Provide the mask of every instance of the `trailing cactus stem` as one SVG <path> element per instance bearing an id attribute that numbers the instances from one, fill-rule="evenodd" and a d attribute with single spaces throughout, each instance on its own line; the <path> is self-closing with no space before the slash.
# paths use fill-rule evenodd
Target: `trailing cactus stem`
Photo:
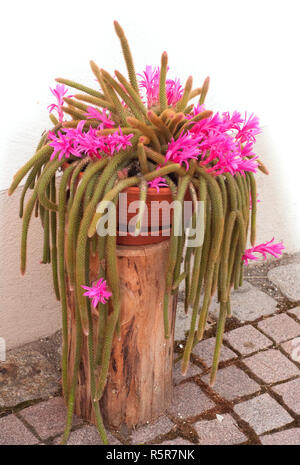
<path id="1" fill-rule="evenodd" d="M 62 330 L 63 338 L 62 361 L 62 379 L 63 391 L 65 399 L 68 400 L 69 393 L 68 380 L 68 322 L 67 311 L 66 294 L 65 271 L 65 255 L 64 251 L 65 247 L 65 223 L 66 191 L 69 179 L 75 167 L 76 166 L 70 165 L 65 171 L 61 179 L 59 189 L 58 206 L 59 204 L 58 217 L 58 271 L 61 302 L 62 314 Z"/>
<path id="2" fill-rule="evenodd" d="M 12 194 L 19 184 L 29 171 L 37 162 L 42 162 L 40 161 L 46 162 L 50 157 L 53 151 L 53 148 L 48 145 L 44 145 L 46 146 L 41 147 L 33 156 L 15 175 L 13 179 L 13 181 L 8 191 L 8 195 L 12 195 Z"/>
<path id="3" fill-rule="evenodd" d="M 56 212 L 52 211 L 50 215 L 51 233 L 51 260 L 52 268 L 53 284 L 55 293 L 57 300 L 60 300 L 60 295 L 58 278 L 57 265 L 57 223 Z M 53 176 L 51 181 L 50 188 L 50 197 L 53 202 L 57 201 L 56 200 L 56 189 L 55 176 Z"/>
<path id="4" fill-rule="evenodd" d="M 221 302 L 220 305 L 220 309 L 218 321 L 217 326 L 216 336 L 216 340 L 214 352 L 212 365 L 210 377 L 210 385 L 213 386 L 215 382 L 219 361 L 221 348 L 222 344 L 225 325 L 227 312 L 227 303 Z"/>

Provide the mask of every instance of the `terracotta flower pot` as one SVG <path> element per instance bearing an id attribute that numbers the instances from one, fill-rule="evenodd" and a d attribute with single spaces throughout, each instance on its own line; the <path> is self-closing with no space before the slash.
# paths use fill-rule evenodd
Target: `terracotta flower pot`
<path id="1" fill-rule="evenodd" d="M 119 202 L 117 210 L 117 243 L 120 245 L 147 245 L 161 242 L 170 238 L 172 219 L 167 210 L 169 210 L 168 206 L 172 201 L 172 195 L 170 189 L 165 187 L 160 188 L 158 192 L 155 188 L 149 188 L 147 192 L 146 207 L 143 219 L 141 231 L 140 235 L 135 236 L 128 231 L 128 226 L 131 220 L 137 215 L 137 211 L 131 212 L 130 209 L 130 205 L 135 201 L 139 202 L 139 195 L 140 189 L 137 187 L 130 187 L 121 192 L 127 194 L 127 202 Z M 158 209 L 156 207 L 157 204 L 153 204 L 153 202 L 165 202 L 165 205 Z M 165 210 L 166 214 L 162 214 Z"/>

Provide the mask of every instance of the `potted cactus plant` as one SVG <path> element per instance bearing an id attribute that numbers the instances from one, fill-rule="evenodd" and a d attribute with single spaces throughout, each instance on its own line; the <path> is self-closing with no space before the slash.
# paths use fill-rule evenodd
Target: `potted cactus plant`
<path id="1" fill-rule="evenodd" d="M 255 174 L 258 169 L 268 175 L 266 167 L 254 152 L 255 136 L 259 133 L 258 118 L 252 115 L 243 117 L 238 112 L 218 114 L 206 109 L 205 101 L 209 86 L 209 77 L 200 88 L 193 88 L 193 78 L 189 77 L 183 87 L 178 79 L 168 79 L 168 54 L 162 53 L 160 68 L 147 67 L 143 74 L 136 74 L 128 42 L 120 25 L 115 21 L 115 30 L 120 40 L 128 72 L 128 79 L 116 70 L 114 77 L 91 61 L 91 68 L 97 80 L 98 90 L 60 77 L 53 93 L 58 101 L 48 107 L 53 127 L 44 133 L 32 158 L 16 173 L 9 191 L 11 195 L 27 174 L 20 201 L 20 216 L 23 220 L 21 244 L 21 273 L 26 271 L 27 233 L 33 211 L 40 218 L 44 233 L 43 263 L 52 263 L 54 290 L 61 302 L 63 337 L 62 372 L 63 391 L 68 407 L 66 426 L 63 442 L 67 441 L 71 426 L 77 379 L 82 356 L 83 342 L 87 340 L 91 396 L 95 420 L 103 442 L 107 443 L 99 401 L 102 397 L 106 386 L 114 338 L 120 329 L 120 291 L 117 261 L 117 244 L 134 245 L 153 243 L 168 239 L 169 245 L 162 315 L 166 338 L 170 337 L 169 301 L 176 293 L 181 282 L 185 281 L 185 308 L 192 313 L 191 325 L 182 356 L 182 372 L 186 374 L 192 348 L 203 337 L 212 296 L 217 293 L 220 308 L 216 334 L 216 343 L 211 372 L 211 384 L 215 379 L 226 318 L 230 316 L 230 291 L 243 283 L 243 265 L 258 252 L 279 256 L 283 248 L 282 244 L 267 243 L 255 247 L 256 211 L 256 191 Z M 179 237 L 175 232 L 175 221 L 164 224 L 161 216 L 155 219 L 158 233 L 152 236 L 149 229 L 141 235 L 145 202 L 150 208 L 153 200 L 177 201 L 181 206 L 188 197 L 193 206 L 191 222 L 195 222 L 199 213 L 196 206 L 199 201 L 204 203 L 204 215 L 201 222 L 204 232 L 203 244 L 186 247 L 186 230 Z M 117 205 L 120 193 L 127 193 L 129 201 L 138 200 L 139 207 L 134 230 L 130 235 L 126 223 L 118 222 L 113 233 L 103 236 L 97 234 L 97 226 L 105 214 L 98 209 L 100 201 L 105 208 L 109 203 Z M 70 321 L 66 310 L 69 290 L 73 291 L 72 310 L 76 338 L 72 367 L 68 361 L 68 334 Z M 98 256 L 98 280 L 90 282 L 90 253 Z M 101 335 L 96 348 L 93 335 L 93 312 L 97 312 Z M 30 187 L 32 193 L 24 208 L 25 195 Z M 76 94 L 68 96 L 66 86 L 76 90 Z M 252 248 L 246 249 L 248 229 Z"/>

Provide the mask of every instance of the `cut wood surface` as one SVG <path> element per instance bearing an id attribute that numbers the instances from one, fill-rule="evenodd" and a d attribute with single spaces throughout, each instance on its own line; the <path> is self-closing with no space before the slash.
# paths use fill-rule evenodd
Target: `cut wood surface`
<path id="1" fill-rule="evenodd" d="M 166 268 L 168 260 L 169 240 L 158 244 L 143 246 L 119 246 L 117 250 L 121 297 L 121 303 L 120 338 L 114 337 L 108 381 L 101 403 L 101 408 L 106 424 L 116 428 L 122 425 L 130 427 L 143 424 L 156 418 L 162 414 L 170 404 L 172 399 L 172 371 L 174 330 L 176 306 L 176 298 L 170 299 L 169 312 L 171 336 L 168 340 L 164 336 L 163 311 L 163 302 Z M 84 339 L 82 361 L 79 374 L 77 394 L 75 404 L 75 414 L 88 420 L 94 421 L 91 406 L 87 340 Z M 69 360 L 72 367 L 75 345 L 74 302 L 73 292 L 68 285 L 69 341 Z M 96 256 L 91 256 L 90 277 L 91 281 L 98 279 L 99 261 Z M 97 339 L 96 333 L 98 316 L 96 311 L 93 315 L 95 344 Z"/>

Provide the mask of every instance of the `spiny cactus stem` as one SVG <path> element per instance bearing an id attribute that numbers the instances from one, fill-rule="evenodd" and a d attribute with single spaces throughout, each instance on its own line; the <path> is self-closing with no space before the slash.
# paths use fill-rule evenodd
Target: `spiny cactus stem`
<path id="1" fill-rule="evenodd" d="M 61 78 L 56 78 L 56 81 L 69 87 L 71 87 L 79 90 L 85 92 L 85 93 L 97 98 L 103 99 L 105 98 L 103 94 L 100 92 L 81 84 L 74 81 Z"/>
<path id="2" fill-rule="evenodd" d="M 177 104 L 176 109 L 178 112 L 182 112 L 185 108 L 187 105 L 188 101 L 189 101 L 192 88 L 193 80 L 192 76 L 189 76 L 187 80 L 185 85 L 184 92 L 181 98 Z"/>
<path id="3" fill-rule="evenodd" d="M 148 137 L 151 141 L 155 150 L 159 152 L 160 152 L 161 148 L 161 146 L 158 138 L 153 128 L 140 121 L 135 118 L 131 117 L 127 117 L 127 121 L 129 125 L 141 131 L 141 133 Z"/>
<path id="4" fill-rule="evenodd" d="M 40 148 L 33 156 L 15 175 L 13 179 L 13 181 L 8 191 L 8 195 L 11 195 L 17 187 L 21 181 L 29 171 L 37 162 L 42 162 L 40 161 L 46 162 L 50 157 L 53 151 L 53 148 L 48 145 L 45 145 Z"/>
<path id="5" fill-rule="evenodd" d="M 108 82 L 114 89 L 119 95 L 130 109 L 136 118 L 141 120 L 145 118 L 139 107 L 134 100 L 132 100 L 130 96 L 128 94 L 118 83 L 118 82 L 111 77 L 110 74 L 102 69 L 102 73 L 104 80 Z"/>
<path id="6" fill-rule="evenodd" d="M 142 174 L 144 175 L 148 173 L 149 172 L 149 168 L 146 155 L 145 152 L 144 146 L 141 142 L 140 144 L 139 142 L 137 150 L 138 158 Z"/>
<path id="7" fill-rule="evenodd" d="M 216 340 L 214 353 L 210 378 L 210 385 L 213 386 L 215 382 L 219 361 L 221 348 L 223 337 L 225 324 L 226 320 L 227 310 L 227 303 L 221 302 L 220 305 L 220 309 L 218 321 L 217 325 Z"/>
<path id="8" fill-rule="evenodd" d="M 87 95 L 83 94 L 78 94 L 74 95 L 74 97 L 79 100 L 86 101 L 84 102 L 92 103 L 93 105 L 107 109 L 113 112 L 116 111 L 115 106 L 109 101 L 108 101 L 104 98 L 100 98 Z"/>
<path id="9" fill-rule="evenodd" d="M 162 112 L 167 109 L 168 104 L 167 100 L 166 87 L 166 80 L 168 61 L 168 56 L 166 52 L 163 52 L 161 59 L 160 79 L 159 86 L 159 95 L 160 111 Z"/>
<path id="10" fill-rule="evenodd" d="M 147 110 L 140 97 L 138 91 L 137 93 L 134 89 L 126 79 L 119 71 L 115 70 L 115 74 L 118 79 L 134 102 L 146 119 L 147 115 Z"/>
<path id="11" fill-rule="evenodd" d="M 65 272 L 65 221 L 66 191 L 69 179 L 75 167 L 73 163 L 66 168 L 66 169 L 62 176 L 59 188 L 59 198 L 58 203 L 59 207 L 58 216 L 58 266 L 60 290 L 62 313 L 62 329 L 63 339 L 62 362 L 62 378 L 63 392 L 66 400 L 68 400 L 69 393 L 68 380 L 68 323 L 67 310 L 66 295 Z"/>
<path id="12" fill-rule="evenodd" d="M 124 57 L 128 72 L 130 82 L 133 88 L 136 92 L 138 95 L 139 93 L 139 89 L 136 77 L 133 60 L 132 57 L 128 42 L 123 30 L 117 21 L 114 21 L 114 24 L 116 32 L 120 40 L 121 45 Z"/>
<path id="13" fill-rule="evenodd" d="M 208 76 L 204 81 L 202 88 L 201 95 L 200 94 L 199 104 L 202 105 L 205 101 L 205 100 L 209 87 L 210 78 Z"/>

